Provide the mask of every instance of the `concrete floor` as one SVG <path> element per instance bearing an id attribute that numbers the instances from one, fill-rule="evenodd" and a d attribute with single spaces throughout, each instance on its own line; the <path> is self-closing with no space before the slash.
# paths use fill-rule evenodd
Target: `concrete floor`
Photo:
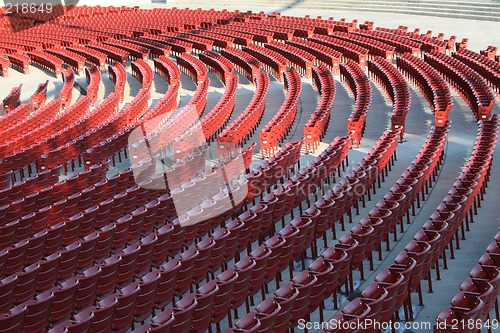
<path id="1" fill-rule="evenodd" d="M 434 281 L 434 293 L 428 293 L 426 285 L 422 282 L 424 293 L 424 307 L 416 309 L 418 313 L 414 322 L 433 322 L 437 314 L 447 306 L 461 284 L 493 238 L 500 225 L 498 202 L 500 195 L 500 177 L 497 166 L 494 166 L 487 194 L 479 213 L 456 254 L 456 260 L 449 260 L 449 270 L 441 270 L 441 281 Z M 378 272 L 392 263 L 394 258 L 406 245 L 434 211 L 446 194 L 468 159 L 476 137 L 477 125 L 468 107 L 458 95 L 454 94 L 454 106 L 450 115 L 452 122 L 446 152 L 446 157 L 437 182 L 410 225 L 396 243 L 391 243 L 391 252 L 384 252 L 383 261 L 375 261 L 375 270 L 370 273 L 367 268 L 364 282 L 359 280 L 359 274 L 355 273 L 357 294 L 371 283 Z M 500 45 L 500 34 L 489 33 L 500 29 L 500 23 L 459 20 L 404 15 L 358 12 L 310 10 L 307 15 L 329 17 L 375 21 L 376 26 L 396 27 L 402 24 L 413 28 L 418 26 L 424 31 L 444 32 L 448 36 L 452 34 L 459 38 L 468 37 L 470 48 L 476 51 L 490 45 Z M 412 86 L 412 104 L 407 120 L 405 140 L 397 149 L 398 159 L 382 186 L 367 204 L 353 220 L 356 224 L 391 187 L 415 157 L 425 139 L 433 120 L 428 104 Z M 371 148 L 388 126 L 392 108 L 378 88 L 372 84 L 373 98 L 368 114 L 367 128 L 360 148 L 350 150 L 350 167 L 354 167 Z M 12 87 L 23 84 L 22 101 L 27 102 L 39 83 L 50 80 L 48 96 L 54 99 L 63 82 L 32 66 L 30 75 L 23 75 L 11 69 L 9 78 L 0 78 L 1 92 L 6 96 Z M 347 134 L 346 122 L 351 112 L 354 101 L 345 86 L 341 84 L 336 76 L 336 98 L 332 108 L 332 115 L 328 131 L 323 140 L 326 145 L 337 136 Z M 299 113 L 286 142 L 301 139 L 303 126 L 317 105 L 318 93 L 312 88 L 310 80 L 303 79 Z M 284 99 L 283 84 L 271 79 L 265 114 L 261 123 L 250 140 L 258 142 L 258 133 L 280 107 Z M 240 84 L 237 94 L 235 110 L 231 118 L 232 122 L 253 97 L 254 88 L 246 79 L 240 76 Z M 222 84 L 210 73 L 211 84 L 205 115 L 216 104 L 223 92 Z M 182 74 L 182 84 L 180 106 L 186 105 L 196 88 L 190 79 Z M 152 104 L 166 92 L 167 86 L 163 79 L 155 76 L 152 92 Z M 139 90 L 139 83 L 129 74 L 125 102 L 129 102 Z M 103 79 L 99 95 L 99 101 L 113 90 L 113 86 L 107 77 L 107 73 L 102 73 Z M 290 8 L 282 12 L 287 15 L 303 15 L 307 13 Z M 127 160 L 121 165 L 111 169 L 110 174 L 128 166 Z M 337 311 L 325 310 L 325 320 L 334 315 Z M 319 317 L 317 311 L 311 315 L 311 321 L 318 321 Z M 261 163 L 260 155 L 256 149 L 255 163 Z M 303 156 L 300 163 L 306 163 L 312 156 Z M 85 87 L 84 77 L 78 77 L 77 81 Z M 255 305 L 261 302 L 259 293 L 255 298 Z M 328 247 L 337 242 L 329 238 Z M 270 284 L 270 296 L 274 290 L 274 285 Z M 498 103 L 494 110 L 498 114 L 500 110 Z M 79 96 L 75 88 L 74 101 Z M 499 153 L 497 148 L 495 155 L 498 162 Z M 339 238 L 344 233 L 337 229 Z M 286 283 L 288 276 L 286 272 L 283 276 Z M 302 270 L 299 264 L 295 274 Z M 251 10 L 261 10 L 248 5 Z M 227 327 L 227 322 L 223 322 L 221 327 Z M 413 332 L 429 332 L 421 329 Z M 240 314 L 245 312 L 243 307 Z"/>

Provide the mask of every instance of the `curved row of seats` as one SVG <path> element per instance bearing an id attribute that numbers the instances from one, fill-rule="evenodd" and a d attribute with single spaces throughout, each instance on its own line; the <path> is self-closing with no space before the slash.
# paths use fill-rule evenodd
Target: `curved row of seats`
<path id="1" fill-rule="evenodd" d="M 205 140 L 212 140 L 219 134 L 223 127 L 227 124 L 234 109 L 237 87 L 238 89 L 239 77 L 236 75 L 226 81 L 225 87 L 226 89 L 221 98 L 209 113 L 201 119 L 201 124 Z"/>
<path id="2" fill-rule="evenodd" d="M 472 110 L 477 120 L 486 120 L 490 119 L 493 106 L 495 102 L 495 96 L 486 81 L 476 72 L 458 60 L 445 54 L 434 51 L 429 53 L 424 53 L 424 60 L 438 70 L 461 95 L 465 95 L 464 99 L 468 104 Z"/>
<path id="3" fill-rule="evenodd" d="M 113 46 L 100 43 L 92 43 L 86 45 L 87 50 L 89 48 L 99 52 L 105 54 L 108 63 L 117 62 L 121 63 L 125 66 L 127 63 L 129 56 L 129 52 L 123 49 Z"/>
<path id="4" fill-rule="evenodd" d="M 200 84 L 207 78 L 208 70 L 205 64 L 199 59 L 193 56 L 189 53 L 183 53 L 180 55 L 176 56 L 176 60 L 177 64 L 182 72 L 192 79 L 196 84 Z"/>
<path id="5" fill-rule="evenodd" d="M 73 98 L 73 88 L 75 81 L 75 77 L 73 69 L 69 67 L 65 70 L 63 70 L 63 80 L 64 84 L 59 93 L 58 98 L 60 100 L 61 104 L 61 108 L 64 109 L 68 106 L 71 105 Z"/>
<path id="6" fill-rule="evenodd" d="M 156 42 L 140 37 L 128 37 L 121 40 L 130 43 L 128 44 L 136 45 L 140 46 L 149 50 L 149 57 L 153 59 L 163 56 L 169 56 L 171 48 L 169 46 Z"/>
<path id="7" fill-rule="evenodd" d="M 29 74 L 29 71 L 30 57 L 20 52 L 14 52 L 16 53 L 11 53 L 7 54 L 7 56 L 10 62 L 12 67 L 20 71 L 25 74 Z"/>
<path id="8" fill-rule="evenodd" d="M 123 102 L 124 98 L 124 94 L 125 86 L 127 79 L 127 74 L 125 69 L 121 63 L 116 62 L 112 65 L 108 65 L 108 72 L 109 78 L 114 84 L 114 90 L 120 97 L 120 102 Z"/>
<path id="9" fill-rule="evenodd" d="M 271 50 L 254 44 L 250 44 L 250 45 L 242 47 L 243 51 L 251 55 L 257 59 L 262 63 L 262 67 L 280 81 L 282 81 L 284 73 L 287 67 L 287 59 L 280 54 Z"/>
<path id="10" fill-rule="evenodd" d="M 95 65 L 91 65 L 90 67 L 86 67 L 85 70 L 86 80 L 88 84 L 86 91 L 87 97 L 88 95 L 91 102 L 91 105 L 93 105 L 97 102 L 99 91 L 99 90 L 101 83 L 101 74 L 99 70 Z"/>
<path id="11" fill-rule="evenodd" d="M 145 116 L 145 121 L 150 121 L 153 119 L 156 124 L 160 124 L 166 120 L 172 115 L 178 104 L 179 99 L 180 79 L 180 71 L 179 69 L 172 60 L 164 56 L 160 56 L 154 60 L 155 72 L 160 76 L 164 78 L 169 85 L 167 92 L 164 95 L 149 111 Z"/>
<path id="12" fill-rule="evenodd" d="M 60 111 L 61 107 L 59 100 L 53 100 L 43 106 L 35 113 L 25 121 L 12 128 L 0 134 L 0 138 L 5 142 L 1 145 L 0 154 L 2 158 L 26 151 L 33 144 L 33 140 L 39 140 L 36 136 L 41 127 L 50 125 Z"/>
<path id="13" fill-rule="evenodd" d="M 66 49 L 82 56 L 86 59 L 86 64 L 94 64 L 100 71 L 104 71 L 106 63 L 107 57 L 105 53 L 93 49 L 89 47 L 81 46 L 73 46 Z"/>
<path id="14" fill-rule="evenodd" d="M 453 57 L 456 58 L 480 74 L 485 80 L 489 82 L 490 86 L 495 90 L 497 94 L 500 94 L 500 63 L 493 60 L 483 55 L 467 49 L 463 48 L 452 54 Z"/>
<path id="15" fill-rule="evenodd" d="M 225 154 L 233 150 L 238 145 L 246 141 L 256 128 L 260 122 L 264 113 L 266 100 L 269 88 L 269 77 L 267 72 L 263 72 L 255 78 L 255 84 L 256 90 L 249 104 L 241 114 L 218 135 L 217 139 L 217 143 L 220 148 L 220 154 Z"/>
<path id="16" fill-rule="evenodd" d="M 426 34 L 420 34 L 420 29 L 416 28 L 413 32 L 409 32 L 407 26 L 401 26 L 396 29 L 393 29 L 381 27 L 377 27 L 375 30 L 378 32 L 384 32 L 395 35 L 403 37 L 408 40 L 418 42 L 416 43 L 421 43 L 421 50 L 425 52 L 430 52 L 434 50 L 444 53 L 449 49 L 453 48 L 456 37 L 452 36 L 448 41 L 444 41 L 444 35 L 440 34 L 436 37 L 432 37 L 432 31 L 428 30 Z"/>
<path id="17" fill-rule="evenodd" d="M 238 45 L 241 46 L 249 46 L 253 44 L 254 35 L 250 33 L 231 29 L 227 27 L 223 26 L 218 26 L 216 27 L 212 27 L 210 30 L 211 32 L 223 35 L 229 37 L 233 39 L 233 43 Z"/>
<path id="18" fill-rule="evenodd" d="M 339 20 L 335 20 L 331 17 L 327 19 L 323 19 L 319 16 L 313 19 L 308 14 L 304 17 L 300 17 L 286 16 L 278 12 L 274 12 L 267 16 L 261 12 L 261 13 L 253 15 L 253 17 L 258 16 L 259 19 L 266 19 L 272 21 L 270 22 L 276 21 L 279 25 L 292 27 L 299 23 L 303 23 L 309 26 L 314 26 L 314 33 L 328 35 L 336 31 L 351 32 L 355 30 L 357 25 L 357 20 L 353 20 L 352 22 L 348 22 L 343 18 Z"/>
<path id="19" fill-rule="evenodd" d="M 296 47 L 289 44 L 285 44 L 278 41 L 272 41 L 263 45 L 264 47 L 272 50 L 283 55 L 284 57 L 288 59 L 289 67 L 293 67 L 298 69 L 300 74 L 306 78 L 310 78 L 312 74 L 311 69 L 313 65 L 315 58 L 313 55 L 302 49 Z"/>
<path id="20" fill-rule="evenodd" d="M 177 56 L 185 53 L 190 54 L 193 49 L 193 45 L 190 43 L 183 40 L 175 39 L 170 37 L 150 34 L 146 34 L 142 37 L 149 41 L 157 42 L 170 48 L 170 53 Z"/>
<path id="21" fill-rule="evenodd" d="M 61 48 L 55 48 L 51 49 L 48 49 L 46 52 L 59 58 L 67 65 L 73 68 L 78 74 L 78 75 L 82 75 L 84 70 L 85 61 L 84 57 L 74 52 Z"/>
<path id="22" fill-rule="evenodd" d="M 341 81 L 346 82 L 348 86 L 355 98 L 356 104 L 348 120 L 347 126 L 349 135 L 351 136 L 356 143 L 356 146 L 359 147 L 365 130 L 367 113 L 370 106 L 372 97 L 371 92 L 371 87 L 367 76 L 362 68 L 358 64 L 351 60 L 340 64 L 340 73 Z"/>
<path id="23" fill-rule="evenodd" d="M 33 51 L 28 53 L 32 65 L 51 72 L 57 77 L 60 77 L 62 69 L 63 62 L 60 58 L 53 55 L 47 52 L 41 51 Z"/>
<path id="24" fill-rule="evenodd" d="M 235 27 L 235 30 L 249 32 L 253 34 L 255 31 L 259 33 L 254 36 L 260 36 L 260 38 L 254 38 L 254 41 L 262 43 L 267 43 L 273 40 L 280 40 L 285 41 L 291 39 L 295 35 L 295 30 L 268 20 L 260 20 L 253 22 L 251 20 L 244 22 L 235 22 L 231 25 Z M 312 34 L 312 28 L 310 28 L 305 30 L 300 31 L 305 32 L 305 36 L 307 37 Z"/>
<path id="25" fill-rule="evenodd" d="M 150 89 L 153 82 L 153 71 L 147 62 L 141 58 L 138 59 L 131 63 L 131 68 L 133 77 L 137 79 L 141 85 L 142 89 Z"/>
<path id="26" fill-rule="evenodd" d="M 225 81 L 225 90 L 223 95 L 214 107 L 203 118 L 188 129 L 185 129 L 180 135 L 176 136 L 173 142 L 173 148 L 175 152 L 175 158 L 180 158 L 184 157 L 194 149 L 213 138 L 227 123 L 234 109 L 235 98 L 239 80 L 237 75 L 234 75 Z"/>
<path id="27" fill-rule="evenodd" d="M 336 31 L 331 35 L 343 40 L 357 44 L 369 50 L 369 54 L 373 57 L 374 56 L 380 56 L 391 62 L 394 57 L 395 47 L 378 40 L 376 40 L 362 36 L 338 31 Z"/>
<path id="28" fill-rule="evenodd" d="M 497 51 L 498 51 L 498 47 L 497 47 L 493 45 L 488 45 L 486 49 L 482 50 L 480 50 L 480 54 L 485 56 L 486 57 L 491 60 L 495 60 Z"/>
<path id="29" fill-rule="evenodd" d="M 335 97 L 336 90 L 335 87 L 335 82 L 332 74 L 328 68 L 322 65 L 312 67 L 313 85 L 319 93 L 320 97 L 317 108 L 311 115 L 304 127 L 304 133 L 306 152 L 313 152 L 318 148 L 321 138 L 325 134 L 330 118 L 330 113 Z"/>
<path id="30" fill-rule="evenodd" d="M 170 86 L 174 85 L 174 86 L 179 84 L 180 78 L 181 73 L 179 69 L 171 59 L 166 56 L 160 56 L 154 60 L 155 73 L 164 78 Z"/>
<path id="31" fill-rule="evenodd" d="M 285 43 L 301 49 L 315 56 L 315 61 L 318 66 L 320 61 L 327 66 L 335 74 L 339 72 L 339 65 L 342 54 L 339 52 L 322 44 L 296 37 L 290 40 L 287 40 Z"/>
<path id="32" fill-rule="evenodd" d="M 213 42 L 212 40 L 204 37 L 198 36 L 186 35 L 182 34 L 180 35 L 174 32 L 161 32 L 163 33 L 157 36 L 164 37 L 168 37 L 169 41 L 173 41 L 177 43 L 185 43 L 192 46 L 192 53 L 200 53 L 212 50 Z"/>
<path id="33" fill-rule="evenodd" d="M 49 82 L 49 80 L 48 80 L 44 83 L 40 83 L 32 96 L 30 100 L 30 104 L 33 110 L 35 110 L 35 111 L 44 106 L 47 100 L 47 90 Z"/>
<path id="34" fill-rule="evenodd" d="M 395 47 L 395 51 L 397 55 L 409 54 L 415 56 L 420 55 L 422 43 L 407 39 L 402 36 L 395 35 L 391 33 L 381 31 L 369 30 L 360 29 L 353 32 L 354 34 L 378 40 L 384 43 Z"/>
<path id="35" fill-rule="evenodd" d="M 391 125 L 393 130 L 400 128 L 402 134 L 401 139 L 402 141 L 404 134 L 404 126 L 407 114 L 410 108 L 411 100 L 410 90 L 403 76 L 391 63 L 380 57 L 375 57 L 367 62 L 368 72 L 371 78 L 383 88 L 393 103 L 393 114 L 391 117 Z"/>
<path id="36" fill-rule="evenodd" d="M 445 126 L 449 113 L 453 104 L 449 87 L 446 82 L 434 68 L 422 60 L 413 56 L 408 54 L 404 54 L 397 58 L 397 66 L 400 71 L 419 88 L 429 103 L 434 113 L 435 122 L 436 126 Z"/>
<path id="37" fill-rule="evenodd" d="M 103 44 L 115 47 L 124 51 L 128 52 L 129 60 L 147 60 L 150 54 L 150 50 L 146 47 L 129 42 L 122 40 L 112 39 L 108 39 L 104 41 L 103 40 Z"/>
<path id="38" fill-rule="evenodd" d="M 235 22 L 231 24 L 232 28 L 234 26 L 228 34 L 232 34 L 234 32 L 239 33 L 238 37 L 239 37 L 245 41 L 236 44 L 244 45 L 249 43 L 249 40 L 254 41 L 258 43 L 267 43 L 273 40 L 273 36 L 281 35 L 276 31 L 270 31 L 264 27 L 260 28 L 253 23 L 248 21 L 246 22 Z M 286 36 L 289 34 L 285 34 Z"/>
<path id="39" fill-rule="evenodd" d="M 308 38 L 308 40 L 324 45 L 337 51 L 342 53 L 342 58 L 345 63 L 349 59 L 357 63 L 364 68 L 367 58 L 368 60 L 369 50 L 357 44 L 352 43 L 331 35 L 326 36 L 324 35 L 315 34 L 314 36 Z"/>
<path id="40" fill-rule="evenodd" d="M 233 79 L 234 71 L 234 65 L 226 58 L 217 53 L 210 51 L 206 51 L 199 54 L 199 59 L 205 63 L 208 68 L 227 88 L 229 81 Z"/>
<path id="41" fill-rule="evenodd" d="M 284 73 L 284 84 L 287 94 L 283 103 L 279 110 L 273 117 L 264 127 L 259 134 L 260 144 L 260 150 L 263 157 L 270 156 L 275 152 L 278 145 L 284 138 L 292 126 L 297 114 L 298 106 L 298 100 L 300 96 L 302 85 L 298 72 L 293 68 L 292 68 Z"/>
<path id="42" fill-rule="evenodd" d="M 431 267 L 435 267 L 439 279 L 439 266 L 437 262 L 442 255 L 443 261 L 446 257 L 445 250 L 449 249 L 453 258 L 453 241 L 458 243 L 460 227 L 463 237 L 465 228 L 469 226 L 468 219 L 476 210 L 476 203 L 480 200 L 488 179 L 491 165 L 493 151 L 498 137 L 498 117 L 496 114 L 491 120 L 480 122 L 478 136 L 469 162 L 437 209 L 414 238 L 396 258 L 394 264 L 383 270 L 377 275 L 374 282 L 364 290 L 362 294 L 365 298 L 368 292 L 374 292 L 381 287 L 387 291 L 386 295 L 380 294 L 374 298 L 365 300 L 357 298 L 343 309 L 352 309 L 351 315 L 342 313 L 333 320 L 359 322 L 371 317 L 385 322 L 391 320 L 395 311 L 404 305 L 406 320 L 412 320 L 410 292 L 417 291 L 419 295 L 419 304 L 423 304 L 421 285 L 421 279 L 428 278 L 430 292 L 432 287 Z M 480 266 L 471 277 L 478 278 L 488 281 L 498 275 L 498 270 L 490 272 L 489 268 L 484 269 Z M 452 312 L 444 311 L 442 320 L 454 318 Z M 447 333 L 451 327 L 447 326 L 442 331 Z M 325 332 L 335 332 L 339 330 L 333 329 Z M 445 260 L 444 268 L 448 267 Z"/>
<path id="43" fill-rule="evenodd" d="M 232 37 L 218 34 L 216 33 L 204 30 L 194 30 L 190 31 L 184 32 L 184 34 L 192 36 L 201 36 L 212 41 L 213 43 L 212 48 L 215 50 L 220 50 L 235 46 L 234 45 L 234 40 Z"/>
<path id="44" fill-rule="evenodd" d="M 257 79 L 261 68 L 261 63 L 256 58 L 249 54 L 241 50 L 230 47 L 221 50 L 220 53 L 226 58 L 234 64 L 234 66 L 239 73 L 243 75 L 254 84 Z"/>

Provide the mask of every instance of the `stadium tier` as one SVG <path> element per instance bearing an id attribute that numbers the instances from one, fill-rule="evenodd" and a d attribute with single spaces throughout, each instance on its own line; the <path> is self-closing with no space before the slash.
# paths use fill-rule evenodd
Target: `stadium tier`
<path id="1" fill-rule="evenodd" d="M 12 13 L 13 6 L 0 7 L 0 80 L 4 97 L 0 125 L 0 333 L 125 332 L 199 333 L 204 332 L 403 332 L 402 325 L 430 319 L 430 325 L 414 332 L 498 332 L 500 284 L 500 240 L 498 210 L 499 173 L 492 167 L 499 126 L 500 60 L 492 44 L 479 51 L 468 48 L 468 39 L 400 27 L 378 27 L 374 22 L 236 10 L 89 6 L 53 6 Z M 463 263 L 453 259 L 466 256 L 471 247 L 479 248 Z M 442 285 L 453 270 L 452 286 Z M 440 308 L 429 306 L 428 298 Z"/>

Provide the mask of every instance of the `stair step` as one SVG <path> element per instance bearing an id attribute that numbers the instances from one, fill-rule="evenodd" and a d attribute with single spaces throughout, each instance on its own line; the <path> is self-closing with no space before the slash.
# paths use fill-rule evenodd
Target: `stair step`
<path id="1" fill-rule="evenodd" d="M 455 0 L 408 0 L 403 2 L 386 0 L 385 1 L 365 0 L 350 1 L 344 0 L 331 0 L 327 2 L 314 0 L 294 1 L 268 1 L 258 0 L 251 2 L 251 7 L 259 10 L 267 8 L 274 10 L 290 7 L 308 9 L 348 10 L 359 11 L 386 12 L 400 14 L 420 15 L 492 21 L 500 21 L 500 1 L 478 0 L 473 3 L 465 1 Z M 212 1 L 188 0 L 178 0 L 171 4 L 180 7 L 184 6 L 194 8 L 198 6 L 234 7 L 243 8 L 250 6 L 248 1 L 234 0 L 230 1 L 226 0 Z"/>

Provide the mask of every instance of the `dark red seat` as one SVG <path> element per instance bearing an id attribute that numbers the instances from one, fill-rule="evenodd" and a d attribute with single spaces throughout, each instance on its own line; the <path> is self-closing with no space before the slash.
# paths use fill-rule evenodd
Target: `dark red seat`
<path id="1" fill-rule="evenodd" d="M 39 261 L 40 268 L 37 279 L 36 288 L 37 291 L 42 291 L 47 289 L 53 286 L 57 281 L 59 265 L 61 256 L 60 253 L 55 253 L 50 255 Z"/>
<path id="2" fill-rule="evenodd" d="M 197 304 L 194 311 L 192 318 L 191 328 L 191 332 L 195 333 L 196 332 L 198 333 L 205 332 L 209 326 L 211 322 L 211 315 L 215 297 L 219 289 L 215 280 L 212 280 L 198 289 L 195 295 Z"/>
<path id="3" fill-rule="evenodd" d="M 274 333 L 274 326 L 277 318 L 281 310 L 280 304 L 276 301 L 274 297 L 267 298 L 256 307 L 255 310 L 256 315 L 260 323 L 260 326 L 258 332 L 261 333 Z"/>
<path id="4" fill-rule="evenodd" d="M 75 316 L 75 319 L 80 317 L 87 318 L 91 313 L 93 316 L 90 332 L 98 332 L 100 333 L 109 332 L 112 330 L 113 322 L 113 316 L 115 312 L 118 301 L 116 297 L 113 295 L 97 303 L 97 306 L 92 306 L 87 308 Z"/>
<path id="5" fill-rule="evenodd" d="M 163 308 L 170 303 L 175 293 L 176 282 L 178 273 L 180 270 L 182 265 L 180 259 L 172 259 L 161 266 L 160 269 L 161 278 L 158 285 L 156 292 L 156 308 Z"/>
<path id="6" fill-rule="evenodd" d="M 172 326 L 172 330 L 175 332 L 188 332 L 191 328 L 192 317 L 197 305 L 197 301 L 194 294 L 191 294 L 181 299 L 173 305 L 174 315 L 174 320 Z"/>
<path id="7" fill-rule="evenodd" d="M 253 296 L 263 287 L 266 271 L 267 263 L 272 253 L 272 251 L 266 247 L 262 245 L 257 248 L 251 252 L 249 257 L 253 259 L 256 264 L 253 269 L 250 281 L 249 292 L 249 296 Z"/>
<path id="8" fill-rule="evenodd" d="M 218 275 L 216 279 L 219 290 L 216 295 L 214 301 L 212 312 L 212 323 L 219 323 L 223 318 L 227 316 L 231 305 L 232 295 L 234 285 L 237 281 L 238 275 L 234 269 L 229 269 Z"/>
<path id="9" fill-rule="evenodd" d="M 64 321 L 56 326 L 49 330 L 50 333 L 85 333 L 89 332 L 94 318 L 94 314 L 88 311 L 84 311 L 76 315 L 74 319 L 70 320 Z"/>
<path id="10" fill-rule="evenodd" d="M 292 309 L 291 326 L 297 326 L 299 319 L 304 318 L 308 310 L 309 305 L 307 301 L 311 295 L 312 289 L 315 283 L 317 283 L 317 279 L 314 275 L 307 271 L 303 271 L 293 278 L 292 283 L 295 288 L 299 291 L 299 293 Z"/>
<path id="11" fill-rule="evenodd" d="M 0 313 L 6 312 L 12 307 L 14 300 L 14 295 L 16 286 L 18 281 L 16 275 L 12 275 L 0 280 Z"/>
<path id="12" fill-rule="evenodd" d="M 122 258 L 118 270 L 117 281 L 117 285 L 119 288 L 124 286 L 131 282 L 134 279 L 136 268 L 137 259 L 140 251 L 140 246 L 136 243 L 126 247 L 120 254 Z"/>
<path id="13" fill-rule="evenodd" d="M 97 296 L 97 288 L 99 279 L 101 272 L 101 268 L 97 266 L 94 266 L 83 272 L 78 278 L 78 287 L 75 295 L 74 304 L 75 308 L 79 309 L 93 304 Z"/>
<path id="14" fill-rule="evenodd" d="M 27 311 L 27 306 L 24 304 L 20 304 L 9 311 L 0 315 L 0 332 L 5 333 L 24 333 L 24 328 L 23 324 Z"/>
<path id="15" fill-rule="evenodd" d="M 113 315 L 113 331 L 118 332 L 126 332 L 129 328 L 134 320 L 134 316 L 137 299 L 140 292 L 140 287 L 139 282 L 134 282 L 121 289 L 115 294 L 111 295 L 110 298 L 115 297 L 117 298 L 116 308 Z"/>
<path id="16" fill-rule="evenodd" d="M 49 316 L 50 310 L 54 295 L 51 291 L 48 291 L 38 295 L 35 299 L 25 302 L 27 308 L 25 317 L 23 322 L 24 332 L 37 333 L 35 332 L 45 331 L 48 325 L 49 321 Z"/>
<path id="17" fill-rule="evenodd" d="M 196 260 L 200 254 L 196 248 L 191 248 L 182 253 L 180 257 L 181 267 L 177 275 L 175 290 L 175 296 L 181 296 L 190 289 L 193 279 L 193 273 L 195 265 Z"/>
<path id="18" fill-rule="evenodd" d="M 231 308 L 237 310 L 247 299 L 249 292 L 250 285 L 253 271 L 257 264 L 251 257 L 245 257 L 239 261 L 233 266 L 238 275 L 238 279 L 236 281 L 234 285 L 232 297 Z"/>
<path id="19" fill-rule="evenodd" d="M 160 270 L 154 270 L 141 278 L 140 283 L 140 291 L 137 299 L 134 313 L 135 317 L 134 321 L 139 322 L 144 322 L 145 319 L 149 317 L 153 310 L 155 305 L 157 290 L 161 277 Z"/>
<path id="20" fill-rule="evenodd" d="M 209 237 L 196 244 L 196 248 L 199 254 L 195 261 L 193 272 L 193 279 L 192 283 L 198 284 L 205 279 L 209 271 L 209 267 L 211 254 L 216 244 L 214 240 L 210 237 Z"/>
<path id="21" fill-rule="evenodd" d="M 248 314 L 243 317 L 235 324 L 234 331 L 235 332 L 255 333 L 260 332 L 261 323 L 260 322 L 255 312 L 249 312 Z"/>
<path id="22" fill-rule="evenodd" d="M 17 283 L 15 288 L 14 297 L 14 303 L 18 304 L 27 300 L 31 298 L 35 293 L 35 289 L 39 272 L 40 270 L 40 266 L 37 262 L 25 268 L 21 271 L 17 272 L 15 275 L 17 279 Z"/>
<path id="23" fill-rule="evenodd" d="M 150 328 L 149 332 L 166 333 L 170 332 L 172 329 L 173 323 L 175 318 L 174 317 L 174 310 L 172 309 L 167 309 L 161 312 L 152 319 Z"/>
<path id="24" fill-rule="evenodd" d="M 73 277 L 50 289 L 54 296 L 50 309 L 50 315 L 49 315 L 51 323 L 56 323 L 62 320 L 66 320 L 70 319 L 73 309 L 74 298 L 78 287 L 79 282 L 77 278 Z"/>

